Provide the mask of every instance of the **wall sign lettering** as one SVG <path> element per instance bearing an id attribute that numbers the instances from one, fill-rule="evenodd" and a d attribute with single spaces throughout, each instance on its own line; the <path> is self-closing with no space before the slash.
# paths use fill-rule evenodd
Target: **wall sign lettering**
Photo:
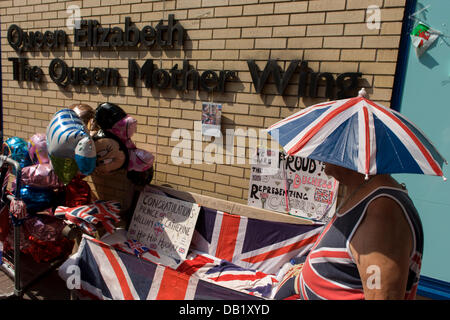
<path id="1" fill-rule="evenodd" d="M 119 78 L 120 76 L 118 70 L 113 68 L 104 68 L 106 69 L 96 68 L 92 69 L 75 67 L 68 67 L 64 61 L 58 58 L 54 58 L 49 65 L 49 75 L 54 82 L 60 86 L 65 87 L 68 85 L 94 85 L 98 87 L 111 87 L 109 86 L 118 87 L 119 83 Z"/>
<path id="2" fill-rule="evenodd" d="M 28 66 L 28 59 L 24 58 L 8 58 L 9 61 L 12 61 L 13 65 L 13 80 L 22 81 L 34 82 L 38 83 L 42 81 L 43 76 L 43 72 L 41 68 L 36 66 Z"/>
<path id="3" fill-rule="evenodd" d="M 130 17 L 126 17 L 123 27 L 104 28 L 97 20 L 81 20 L 79 28 L 74 28 L 74 40 L 73 44 L 83 50 L 106 48 L 146 48 L 151 49 L 156 45 L 166 49 L 184 45 L 185 29 L 175 18 L 173 14 L 169 14 L 167 24 L 162 20 L 154 27 L 147 25 L 139 29 L 133 23 Z M 314 72 L 308 67 L 308 61 L 291 60 L 286 70 L 282 71 L 277 61 L 270 59 L 266 64 L 262 72 L 254 60 L 246 60 L 256 93 L 264 94 L 264 89 L 269 80 L 273 81 L 279 95 L 284 95 L 288 85 L 293 81 L 297 82 L 297 97 L 320 97 L 318 92 L 319 84 L 325 84 L 325 98 L 332 99 L 336 98 L 340 99 L 353 96 L 358 88 L 358 79 L 363 75 L 358 72 L 341 73 L 335 77 L 329 72 Z M 225 92 L 227 81 L 238 80 L 237 72 L 233 70 L 207 70 L 200 72 L 190 66 L 188 60 L 183 60 L 182 66 L 175 64 L 170 70 L 158 69 L 153 63 L 153 59 L 147 59 L 141 67 L 135 59 L 128 59 L 128 87 L 138 87 L 138 81 L 142 81 L 146 88 L 171 89 L 184 92 L 190 90 L 203 90 L 207 92 Z M 76 86 L 118 87 L 120 76 L 118 69 L 114 68 L 90 68 L 70 66 L 61 58 L 55 58 L 49 64 L 48 73 L 53 82 L 67 91 L 69 85 Z M 68 40 L 65 30 L 26 32 L 14 23 L 8 28 L 7 39 L 10 45 L 19 53 L 35 50 L 55 50 L 66 47 Z M 44 73 L 40 67 L 29 65 L 27 57 L 7 58 L 13 65 L 13 80 L 39 83 L 43 81 Z"/>
<path id="4" fill-rule="evenodd" d="M 147 59 L 141 69 L 135 60 L 129 59 L 128 86 L 134 87 L 137 85 L 136 80 L 141 79 L 144 81 L 146 89 L 154 87 L 161 89 L 169 88 L 169 87 L 179 91 L 187 91 L 189 88 L 189 82 L 192 82 L 191 86 L 193 90 L 197 90 L 201 89 L 210 92 L 216 91 L 221 92 L 225 92 L 225 81 L 235 78 L 237 72 L 228 70 L 223 70 L 218 73 L 212 70 L 207 70 L 200 74 L 196 69 L 191 69 L 187 60 L 183 60 L 183 67 L 178 70 L 178 64 L 175 64 L 170 70 L 156 69 L 152 59 Z"/>
<path id="5" fill-rule="evenodd" d="M 81 20 L 80 29 L 74 29 L 74 45 L 81 47 L 135 47 L 141 44 L 146 47 L 151 47 L 157 44 L 162 47 L 173 47 L 175 39 L 182 46 L 185 34 L 185 30 L 179 22 L 175 22 L 173 14 L 169 14 L 168 22 L 165 26 L 162 19 L 154 29 L 152 26 L 146 25 L 140 30 L 132 24 L 130 16 L 125 18 L 124 29 L 119 27 L 107 28 L 102 28 L 97 20 Z"/>
<path id="6" fill-rule="evenodd" d="M 332 99 L 335 96 L 334 89 L 337 85 L 338 90 L 336 95 L 340 99 L 354 95 L 351 91 L 357 88 L 357 79 L 362 76 L 362 73 L 352 72 L 340 74 L 335 81 L 333 74 L 326 72 L 313 72 L 309 69 L 307 61 L 292 60 L 289 65 L 288 69 L 282 74 L 279 66 L 276 60 L 269 60 L 262 73 L 254 60 L 248 60 L 247 62 L 252 79 L 254 85 L 257 93 L 261 93 L 271 74 L 279 95 L 283 95 L 291 78 L 296 70 L 300 70 L 297 93 L 299 97 L 318 97 L 318 81 L 325 78 L 326 84 L 326 90 L 325 97 Z M 307 90 L 307 85 L 309 77 L 309 90 Z M 343 82 L 349 78 L 350 82 Z"/>
<path id="7" fill-rule="evenodd" d="M 7 37 L 8 43 L 17 51 L 22 52 L 26 50 L 42 49 L 46 48 L 48 49 L 52 49 L 66 46 L 67 40 L 67 36 L 64 30 L 46 31 L 43 33 L 39 31 L 33 32 L 34 31 L 26 32 L 24 31 L 18 26 L 14 24 L 8 28 Z"/>

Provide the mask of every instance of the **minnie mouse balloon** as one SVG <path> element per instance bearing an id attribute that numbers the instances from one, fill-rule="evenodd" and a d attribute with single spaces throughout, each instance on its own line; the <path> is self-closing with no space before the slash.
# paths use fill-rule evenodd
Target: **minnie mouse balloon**
<path id="1" fill-rule="evenodd" d="M 96 165 L 96 151 L 94 143 L 82 121 L 74 111 L 70 109 L 63 109 L 55 113 L 46 131 L 48 151 L 51 161 L 56 173 L 65 184 L 69 183 L 76 174 L 78 170 L 84 175 L 88 175 L 92 173 Z"/>
<path id="2" fill-rule="evenodd" d="M 147 178 L 151 176 L 149 171 L 152 167 L 154 162 L 154 158 L 153 154 L 145 150 L 137 148 L 131 138 L 137 130 L 137 121 L 126 113 L 122 108 L 115 104 L 106 101 L 98 106 L 95 113 L 95 120 L 101 129 L 111 137 L 115 136 L 127 150 L 127 159 L 126 164 L 129 178 L 136 184 L 139 184 L 134 181 L 147 181 Z M 106 165 L 106 159 L 102 163 L 98 161 L 98 166 L 96 170 L 99 172 L 103 169 L 111 168 L 111 165 Z M 97 146 L 98 154 L 98 160 L 102 159 L 101 150 Z M 96 141 L 96 146 L 101 143 L 101 140 Z M 107 156 L 112 159 L 117 159 L 117 157 L 111 156 Z M 131 178 L 136 176 L 140 178 L 138 180 Z M 140 176 L 147 177 L 141 180 Z M 120 164 L 116 161 L 117 167 Z M 114 148 L 108 148 L 113 150 Z"/>

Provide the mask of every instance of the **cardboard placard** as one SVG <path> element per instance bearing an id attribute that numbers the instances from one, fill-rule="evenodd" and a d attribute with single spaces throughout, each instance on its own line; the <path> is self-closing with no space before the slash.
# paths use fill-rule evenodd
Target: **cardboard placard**
<path id="1" fill-rule="evenodd" d="M 249 188 L 248 205 L 284 213 L 288 213 L 292 215 L 324 222 L 328 221 L 334 214 L 336 207 L 336 200 L 338 188 L 338 182 L 333 177 L 329 177 L 325 174 L 323 163 L 319 161 L 305 158 L 288 156 L 282 151 L 259 148 L 253 158 Z M 288 206 L 285 205 L 288 200 Z"/>
<path id="2" fill-rule="evenodd" d="M 128 232 L 128 239 L 136 240 L 151 249 L 156 251 L 161 254 L 177 259 L 185 260 L 189 248 L 200 209 L 198 204 L 188 202 L 156 194 L 148 190 L 144 190 L 140 195 Z"/>

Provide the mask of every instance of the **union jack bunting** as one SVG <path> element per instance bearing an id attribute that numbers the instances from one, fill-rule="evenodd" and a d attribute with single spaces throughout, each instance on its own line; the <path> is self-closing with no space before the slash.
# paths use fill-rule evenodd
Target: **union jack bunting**
<path id="1" fill-rule="evenodd" d="M 78 252 L 67 260 L 59 269 L 59 276 L 69 283 L 73 274 L 73 265 L 77 265 L 80 270 L 80 287 L 77 288 L 75 282 L 73 285 L 84 298 L 107 300 L 111 299 L 118 300 L 202 300 L 206 299 L 223 300 L 227 299 L 240 300 L 250 300 L 261 299 L 259 297 L 216 285 L 210 282 L 202 280 L 188 272 L 181 272 L 165 266 L 138 259 L 134 256 L 117 250 L 103 242 L 83 236 Z"/>
<path id="2" fill-rule="evenodd" d="M 144 246 L 140 242 L 133 240 L 127 239 L 127 231 L 123 228 L 118 229 L 112 234 L 103 236 L 101 241 L 113 247 L 117 250 L 136 256 L 140 259 L 145 260 L 152 263 L 167 266 L 174 268 L 178 267 L 181 261 L 177 259 L 165 255 L 159 254 L 154 250 L 151 249 Z"/>
<path id="3" fill-rule="evenodd" d="M 128 240 L 124 242 L 133 252 L 137 257 L 141 257 L 145 252 L 149 252 L 150 250 L 150 249 L 146 247 L 139 242 L 135 240 Z M 155 251 L 156 255 L 158 254 Z"/>
<path id="4" fill-rule="evenodd" d="M 312 247 L 323 227 L 322 224 L 300 225 L 254 219 L 243 216 L 232 215 L 222 212 L 202 207 L 199 216 L 191 244 L 191 248 L 230 262 L 236 265 L 246 268 L 252 268 L 267 273 L 276 274 L 284 263 L 295 257 L 305 255 Z"/>
<path id="5" fill-rule="evenodd" d="M 71 223 L 76 225 L 80 228 L 87 234 L 94 236 L 97 230 L 92 224 L 88 223 L 85 221 L 76 217 L 76 216 L 69 214 L 65 216 L 66 221 L 69 223 Z"/>
<path id="6" fill-rule="evenodd" d="M 83 205 L 71 208 L 60 206 L 55 209 L 55 216 L 65 217 L 69 221 L 79 226 L 85 232 L 90 235 L 94 235 L 96 230 L 95 226 L 99 223 L 101 223 L 105 229 L 105 232 L 112 233 L 116 230 L 114 224 L 120 221 L 119 213 L 120 211 L 120 202 L 99 200 L 89 205 Z"/>
<path id="7" fill-rule="evenodd" d="M 133 253 L 136 257 L 140 258 L 147 252 L 148 252 L 159 258 L 159 256 L 157 252 L 146 247 L 141 243 L 135 240 L 127 240 L 122 243 L 124 244 L 117 244 L 113 245 L 115 248 L 123 251 Z"/>

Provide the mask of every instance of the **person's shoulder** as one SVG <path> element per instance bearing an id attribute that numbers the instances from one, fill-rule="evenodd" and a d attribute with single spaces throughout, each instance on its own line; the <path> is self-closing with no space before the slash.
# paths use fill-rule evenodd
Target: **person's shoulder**
<path id="1" fill-rule="evenodd" d="M 367 214 L 374 215 L 390 219 L 398 218 L 399 214 L 404 214 L 398 198 L 393 192 L 388 192 L 392 190 L 395 193 L 397 190 L 393 188 L 386 188 L 382 187 L 377 190 L 377 194 L 368 206 L 367 210 Z M 397 191 L 404 192 L 399 190 Z"/>
<path id="2" fill-rule="evenodd" d="M 398 200 L 390 195 L 382 194 L 380 196 L 375 198 L 368 206 L 364 219 L 362 223 L 370 225 L 371 229 L 376 232 L 383 233 L 390 231 L 395 232 L 406 232 L 410 228 L 403 209 Z"/>

